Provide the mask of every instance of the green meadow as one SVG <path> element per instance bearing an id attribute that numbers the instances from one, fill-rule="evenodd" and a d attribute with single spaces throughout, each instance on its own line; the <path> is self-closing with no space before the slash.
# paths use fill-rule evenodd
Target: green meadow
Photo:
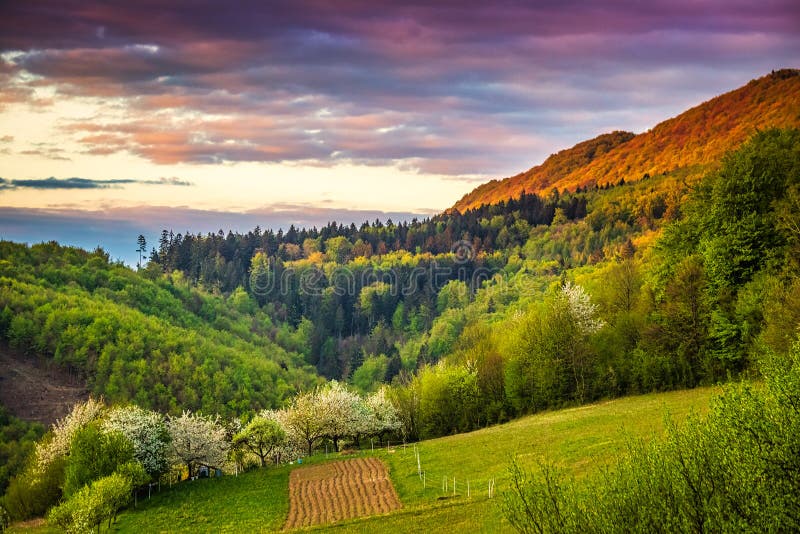
<path id="1" fill-rule="evenodd" d="M 578 477 L 591 476 L 626 451 L 627 444 L 634 440 L 658 438 L 663 431 L 665 418 L 683 419 L 691 412 L 705 412 L 715 388 L 697 389 L 630 397 L 530 416 L 508 423 L 468 433 L 420 442 L 415 445 L 398 444 L 364 451 L 363 454 L 374 454 L 385 460 L 404 508 L 387 516 L 365 518 L 310 529 L 316 531 L 361 532 L 451 532 L 461 526 L 484 531 L 509 531 L 498 505 L 506 488 L 508 464 L 514 454 L 523 465 L 531 466 L 539 459 L 548 459 L 570 470 Z M 153 532 L 267 532 L 281 529 L 288 510 L 288 473 L 297 465 L 256 470 L 239 475 L 181 483 L 154 493 L 151 499 L 139 499 L 136 509 L 123 513 L 111 531 L 136 533 Z M 48 527 L 14 528 L 10 532 L 51 532 Z M 326 461 L 334 456 L 319 455 L 309 460 L 314 463 Z M 494 498 L 488 496 L 490 480 L 495 482 Z M 418 475 L 417 452 L 425 480 Z M 447 490 L 442 482 L 447 477 Z M 452 483 L 455 476 L 455 496 Z"/>

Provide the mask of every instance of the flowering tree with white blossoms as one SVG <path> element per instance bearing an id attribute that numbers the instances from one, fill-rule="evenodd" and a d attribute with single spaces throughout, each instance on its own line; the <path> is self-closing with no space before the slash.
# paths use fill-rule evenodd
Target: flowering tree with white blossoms
<path id="1" fill-rule="evenodd" d="M 134 456 L 150 476 L 156 476 L 166 471 L 169 465 L 168 458 L 170 436 L 163 415 L 153 411 L 144 409 L 133 405 L 112 409 L 108 414 L 103 425 L 105 430 L 116 430 L 123 434 L 134 446 Z"/>
<path id="2" fill-rule="evenodd" d="M 220 422 L 219 416 L 212 417 L 190 412 L 185 410 L 181 416 L 169 417 L 166 424 L 171 440 L 169 451 L 174 462 L 187 466 L 189 478 L 193 476 L 195 466 L 205 466 L 211 468 L 218 468 L 223 466 L 226 461 L 230 446 L 226 433 L 226 429 Z"/>
<path id="3" fill-rule="evenodd" d="M 319 402 L 319 395 L 317 391 L 313 391 L 299 394 L 292 399 L 292 404 L 281 413 L 280 417 L 283 427 L 290 439 L 305 446 L 309 457 L 313 452 L 314 444 L 326 435 L 328 416 L 325 412 L 325 406 Z"/>
<path id="4" fill-rule="evenodd" d="M 67 416 L 59 420 L 53 425 L 50 439 L 43 440 L 37 443 L 35 451 L 36 471 L 41 473 L 56 459 L 66 456 L 69 452 L 72 440 L 76 433 L 101 415 L 105 407 L 103 401 L 90 398 L 86 402 L 76 404 Z"/>
<path id="5" fill-rule="evenodd" d="M 257 416 L 276 422 L 283 430 L 285 434 L 285 438 L 280 445 L 274 448 L 272 452 L 273 463 L 278 464 L 284 461 L 290 461 L 303 455 L 306 447 L 306 443 L 291 434 L 287 424 L 284 421 L 288 414 L 288 410 L 262 410 Z"/>
<path id="6" fill-rule="evenodd" d="M 281 447 L 286 440 L 286 433 L 277 421 L 273 419 L 259 416 L 256 416 L 239 432 L 234 435 L 233 440 L 233 445 L 238 448 L 246 450 L 259 458 L 262 468 L 266 465 L 267 458 L 272 455 L 277 448 Z"/>
<path id="7" fill-rule="evenodd" d="M 590 297 L 586 292 L 582 286 L 567 281 L 561 289 L 561 294 L 566 301 L 570 312 L 582 334 L 587 335 L 597 332 L 605 325 L 604 321 L 596 317 L 597 310 L 597 306 L 591 302 Z"/>
<path id="8" fill-rule="evenodd" d="M 369 422 L 367 434 L 377 436 L 381 439 L 386 432 L 395 432 L 401 428 L 402 424 L 398 412 L 387 396 L 387 387 L 383 386 L 365 399 L 365 404 L 369 411 Z"/>
<path id="9" fill-rule="evenodd" d="M 333 442 L 334 450 L 338 451 L 339 442 L 342 438 L 350 436 L 355 437 L 368 432 L 370 424 L 370 412 L 358 394 L 348 389 L 338 381 L 332 381 L 329 385 L 320 391 L 317 395 L 320 412 L 324 414 L 325 424 L 323 434 Z"/>
<path id="10" fill-rule="evenodd" d="M 567 281 L 561 289 L 560 295 L 562 304 L 568 314 L 568 320 L 573 325 L 563 325 L 563 330 L 569 333 L 564 343 L 566 361 L 572 373 L 575 384 L 575 398 L 582 403 L 586 392 L 586 384 L 585 375 L 590 365 L 587 343 L 590 335 L 599 331 L 606 324 L 602 320 L 596 317 L 597 306 L 591 302 L 590 297 L 583 287 Z"/>

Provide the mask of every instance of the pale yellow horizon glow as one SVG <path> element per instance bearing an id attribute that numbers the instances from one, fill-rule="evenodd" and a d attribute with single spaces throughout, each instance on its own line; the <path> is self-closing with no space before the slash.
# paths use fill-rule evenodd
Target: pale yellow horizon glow
<path id="1" fill-rule="evenodd" d="M 0 138 L 11 136 L 13 140 L 0 144 L 0 177 L 8 180 L 81 177 L 91 179 L 159 180 L 165 178 L 191 182 L 191 186 L 131 184 L 101 189 L 64 189 L 60 190 L 21 188 L 0 190 L 0 206 L 22 208 L 69 208 L 89 211 L 146 205 L 173 207 L 184 206 L 203 210 L 245 212 L 285 204 L 330 208 L 428 213 L 448 208 L 477 185 L 477 181 L 423 173 L 393 165 L 365 165 L 345 162 L 327 166 L 317 164 L 237 162 L 233 163 L 160 165 L 126 152 L 93 156 L 63 127 L 74 121 L 115 121 L 123 112 L 118 101 L 102 102 L 96 99 L 70 98 L 36 108 L 26 103 L 9 104 L 0 114 Z M 23 154 L 33 150 L 49 154 Z"/>

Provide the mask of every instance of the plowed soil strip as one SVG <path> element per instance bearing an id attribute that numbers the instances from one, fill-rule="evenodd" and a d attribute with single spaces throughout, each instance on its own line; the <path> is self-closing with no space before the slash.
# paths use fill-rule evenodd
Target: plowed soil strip
<path id="1" fill-rule="evenodd" d="M 287 521 L 284 527 L 286 530 L 381 513 L 386 513 L 400 508 L 401 504 L 390 479 L 385 465 L 378 458 L 357 458 L 295 469 L 291 472 L 289 484 L 290 505 Z"/>

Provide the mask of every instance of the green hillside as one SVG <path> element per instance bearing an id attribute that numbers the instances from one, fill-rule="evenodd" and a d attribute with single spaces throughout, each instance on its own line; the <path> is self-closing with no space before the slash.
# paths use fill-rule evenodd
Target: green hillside
<path id="1" fill-rule="evenodd" d="M 277 406 L 291 394 L 319 383 L 315 372 L 305 365 L 303 356 L 276 344 L 273 324 L 242 291 L 223 297 L 192 289 L 179 275 L 150 279 L 111 261 L 103 251 L 88 252 L 52 243 L 30 246 L 0 241 L 0 340 L 21 356 L 48 359 L 84 380 L 89 391 L 114 403 L 131 402 L 167 413 L 175 413 L 187 408 L 231 415 Z"/>

